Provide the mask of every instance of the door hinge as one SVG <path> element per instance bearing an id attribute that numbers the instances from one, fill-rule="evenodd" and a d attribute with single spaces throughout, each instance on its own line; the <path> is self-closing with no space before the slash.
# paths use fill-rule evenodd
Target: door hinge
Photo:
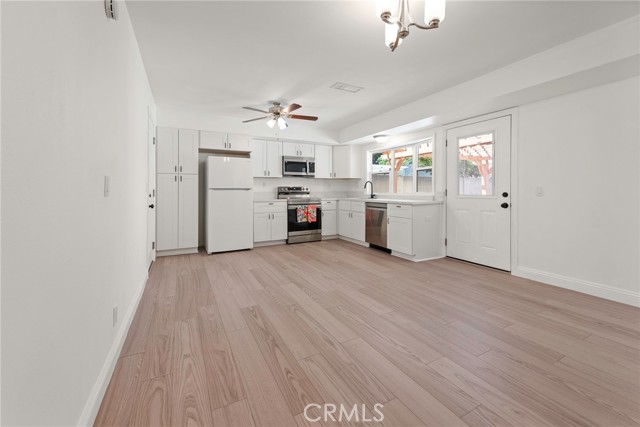
<path id="1" fill-rule="evenodd" d="M 154 135 L 153 140 L 153 145 L 157 144 L 156 143 L 156 138 Z"/>
<path id="2" fill-rule="evenodd" d="M 152 249 L 155 249 L 155 242 L 152 242 Z"/>
<path id="3" fill-rule="evenodd" d="M 444 195 L 446 198 L 448 194 L 448 190 L 446 188 L 444 191 Z"/>
<path id="4" fill-rule="evenodd" d="M 448 147 L 448 140 L 445 140 L 445 146 Z"/>
<path id="5" fill-rule="evenodd" d="M 447 246 L 448 242 L 447 238 L 445 238 L 444 241 L 444 245 Z"/>

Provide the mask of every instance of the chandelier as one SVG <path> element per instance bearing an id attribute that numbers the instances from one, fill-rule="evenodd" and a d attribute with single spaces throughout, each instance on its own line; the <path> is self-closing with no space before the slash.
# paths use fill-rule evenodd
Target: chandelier
<path id="1" fill-rule="evenodd" d="M 409 34 L 409 27 L 414 26 L 420 29 L 437 29 L 445 17 L 445 4 L 446 0 L 425 0 L 424 25 L 413 21 L 409 9 L 409 0 L 377 0 L 376 5 L 376 15 L 380 17 L 385 24 L 385 45 L 389 47 L 393 53 L 396 49 Z"/>

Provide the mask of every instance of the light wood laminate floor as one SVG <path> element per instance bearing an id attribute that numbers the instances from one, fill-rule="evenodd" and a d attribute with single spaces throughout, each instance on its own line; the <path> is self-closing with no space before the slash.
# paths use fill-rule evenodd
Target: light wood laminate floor
<path id="1" fill-rule="evenodd" d="M 418 263 L 409 262 L 372 249 L 337 240 L 305 244 L 276 246 L 208 256 L 204 254 L 159 258 L 151 270 L 149 280 L 95 423 L 99 426 L 207 426 L 217 427 L 346 425 L 415 426 L 640 426 L 640 309 L 510 276 L 505 273 L 449 259 Z M 306 422 L 302 413 L 308 403 L 364 404 L 371 410 L 376 403 L 383 403 L 383 422 Z"/>

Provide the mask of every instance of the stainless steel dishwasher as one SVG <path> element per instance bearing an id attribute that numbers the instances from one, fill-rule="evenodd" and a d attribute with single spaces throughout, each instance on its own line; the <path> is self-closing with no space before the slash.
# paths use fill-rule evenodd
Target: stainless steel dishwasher
<path id="1" fill-rule="evenodd" d="M 366 202 L 366 221 L 365 240 L 372 245 L 383 248 L 387 248 L 387 204 L 383 203 Z"/>

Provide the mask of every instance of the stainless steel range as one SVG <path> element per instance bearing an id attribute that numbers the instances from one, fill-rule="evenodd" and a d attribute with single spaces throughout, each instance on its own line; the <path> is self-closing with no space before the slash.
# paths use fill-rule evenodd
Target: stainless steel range
<path id="1" fill-rule="evenodd" d="M 322 225 L 321 199 L 311 197 L 309 187 L 278 187 L 278 199 L 287 199 L 288 236 L 287 243 L 300 243 L 305 242 L 318 241 L 322 239 L 321 233 Z"/>

